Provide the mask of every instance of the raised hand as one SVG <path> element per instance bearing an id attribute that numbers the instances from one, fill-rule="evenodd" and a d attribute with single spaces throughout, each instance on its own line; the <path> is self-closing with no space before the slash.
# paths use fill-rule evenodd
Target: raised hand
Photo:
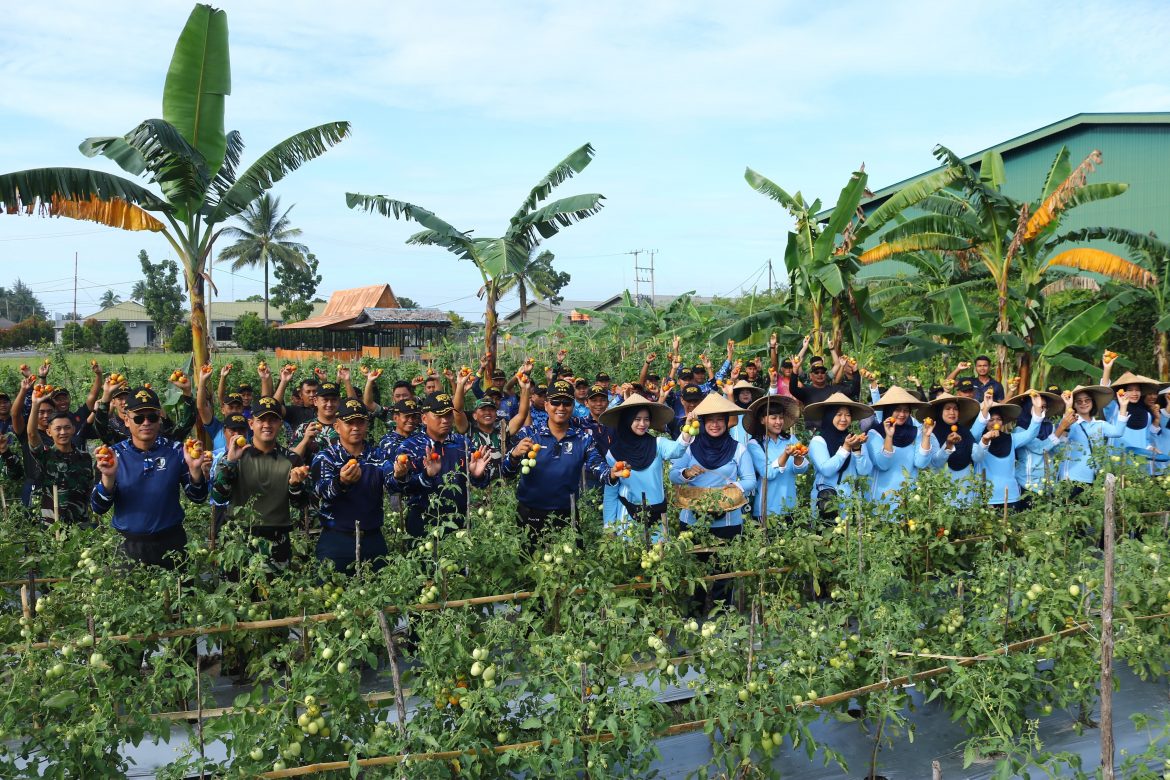
<path id="1" fill-rule="evenodd" d="M 347 485 L 355 484 L 360 480 L 362 472 L 359 462 L 352 458 L 343 465 L 339 471 L 339 478 L 341 482 Z"/>
<path id="2" fill-rule="evenodd" d="M 442 469 L 442 464 L 441 455 L 435 451 L 433 446 L 427 445 L 424 461 L 424 471 L 428 477 L 433 477 L 439 474 Z"/>
<path id="3" fill-rule="evenodd" d="M 468 466 L 468 471 L 470 476 L 477 479 L 481 477 L 485 473 L 490 461 L 490 448 L 486 447 L 482 447 L 472 452 L 471 461 Z"/>

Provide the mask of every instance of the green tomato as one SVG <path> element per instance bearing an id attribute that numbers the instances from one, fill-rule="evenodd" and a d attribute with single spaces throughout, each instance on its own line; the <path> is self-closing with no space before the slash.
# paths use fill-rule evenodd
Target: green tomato
<path id="1" fill-rule="evenodd" d="M 263 758 L 264 752 L 260 747 L 254 747 L 249 754 L 250 758 L 254 761 L 259 761 Z"/>

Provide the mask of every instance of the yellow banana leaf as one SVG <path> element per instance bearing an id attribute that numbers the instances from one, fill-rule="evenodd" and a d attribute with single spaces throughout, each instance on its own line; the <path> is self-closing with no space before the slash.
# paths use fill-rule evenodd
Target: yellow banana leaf
<path id="1" fill-rule="evenodd" d="M 1093 150 L 1081 163 L 1040 205 L 1027 221 L 1022 240 L 1027 241 L 1039 234 L 1068 203 L 1079 188 L 1085 185 L 1088 174 L 1094 171 L 1096 166 L 1102 163 L 1101 151 Z"/>
<path id="2" fill-rule="evenodd" d="M 165 230 L 165 225 L 140 207 L 119 198 L 104 200 L 92 197 L 87 200 L 68 200 L 54 196 L 48 210 L 49 216 L 59 216 L 90 221 L 125 230 L 159 232 Z"/>
<path id="3" fill-rule="evenodd" d="M 1104 275 L 1114 279 L 1129 282 L 1141 287 L 1147 287 L 1155 281 L 1156 277 L 1144 268 L 1117 255 L 1103 250 L 1088 248 L 1076 248 L 1059 253 L 1048 260 L 1046 267 L 1059 266 L 1078 269 Z"/>
<path id="4" fill-rule="evenodd" d="M 888 242 L 883 242 L 862 253 L 857 260 L 862 264 L 872 264 L 899 254 L 924 250 L 945 251 L 960 251 L 970 249 L 972 245 L 970 241 L 961 237 L 948 234 L 927 232 L 914 235 Z"/>

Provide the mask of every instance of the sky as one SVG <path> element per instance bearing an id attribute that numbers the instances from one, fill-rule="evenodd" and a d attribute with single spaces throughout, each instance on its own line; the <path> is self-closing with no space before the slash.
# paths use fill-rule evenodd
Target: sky
<path id="1" fill-rule="evenodd" d="M 1163 2 L 1032 2 L 1028 0 L 841 2 L 512 2 L 450 0 L 440 3 L 225 0 L 231 40 L 232 93 L 227 102 L 227 126 L 245 137 L 244 166 L 294 132 L 336 119 L 352 122 L 352 137 L 277 184 L 275 191 L 321 264 L 320 292 L 385 282 L 420 304 L 482 318 L 475 267 L 438 248 L 403 245 L 418 226 L 347 209 L 345 192 L 387 195 L 426 207 L 457 227 L 482 236 L 498 236 L 531 187 L 569 152 L 589 141 L 597 151 L 592 164 L 553 195 L 604 194 L 605 209 L 545 242 L 572 281 L 561 293 L 571 300 L 601 300 L 634 285 L 632 250 L 655 250 L 656 293 L 736 294 L 766 288 L 768 259 L 779 277 L 789 216 L 743 181 L 747 165 L 789 190 L 831 201 L 862 162 L 874 190 L 932 168 L 931 150 L 939 142 L 964 155 L 1084 111 L 1170 111 L 1170 4 Z M 51 166 L 91 167 L 121 173 L 111 162 L 84 158 L 76 148 L 85 137 L 124 134 L 143 119 L 160 116 L 163 79 L 191 3 L 57 0 L 50 4 L 5 3 L 0 18 L 0 172 Z M 154 260 L 173 255 L 163 237 L 150 233 L 127 233 L 80 221 L 3 215 L 0 219 L 0 285 L 21 277 L 53 313 L 71 311 L 76 252 L 79 313 L 88 315 L 106 288 L 126 297 L 141 273 L 135 255 L 145 248 Z M 242 299 L 262 291 L 261 270 L 213 270 L 221 298 Z"/>

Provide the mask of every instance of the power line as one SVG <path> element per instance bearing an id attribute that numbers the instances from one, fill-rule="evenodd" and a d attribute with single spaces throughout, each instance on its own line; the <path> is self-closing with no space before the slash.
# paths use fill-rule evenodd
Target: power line
<path id="1" fill-rule="evenodd" d="M 750 275 L 739 284 L 735 285 L 726 292 L 722 293 L 720 297 L 726 297 L 736 290 L 741 290 L 750 282 L 758 278 L 768 267 L 768 263 L 766 262 L 762 265 L 748 274 Z"/>

